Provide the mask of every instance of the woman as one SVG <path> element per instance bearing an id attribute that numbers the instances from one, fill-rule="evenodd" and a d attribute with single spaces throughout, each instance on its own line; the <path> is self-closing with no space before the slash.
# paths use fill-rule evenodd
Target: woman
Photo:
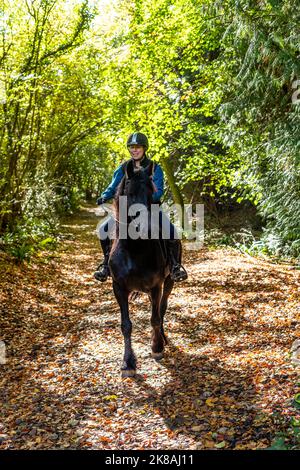
<path id="1" fill-rule="evenodd" d="M 170 275 L 173 281 L 179 282 L 187 279 L 187 274 L 185 269 L 180 263 L 181 245 L 175 227 L 161 210 L 160 212 L 160 224 L 165 224 L 169 225 L 169 239 L 165 240 L 168 252 L 170 263 Z M 148 140 L 145 134 L 139 132 L 135 132 L 128 137 L 127 146 L 136 169 L 143 167 L 147 167 L 151 161 L 146 154 L 148 147 Z M 102 282 L 106 281 L 109 274 L 108 262 L 109 258 L 111 243 L 108 233 L 108 228 L 110 224 L 109 219 L 100 226 L 100 240 L 104 256 L 104 261 L 98 267 L 94 274 L 94 278 Z M 110 184 L 101 195 L 101 197 L 97 200 L 97 204 L 100 205 L 113 198 L 116 192 L 117 188 L 125 174 L 126 163 L 120 165 L 114 173 L 113 178 Z M 152 199 L 153 203 L 159 203 L 164 191 L 164 177 L 163 172 L 159 164 L 155 164 L 153 175 L 153 183 L 154 191 L 152 195 Z"/>

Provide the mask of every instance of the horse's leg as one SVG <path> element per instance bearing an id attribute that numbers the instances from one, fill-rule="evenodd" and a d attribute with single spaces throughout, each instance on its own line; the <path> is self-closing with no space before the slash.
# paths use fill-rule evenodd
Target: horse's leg
<path id="1" fill-rule="evenodd" d="M 161 326 L 161 333 L 166 345 L 168 342 L 166 335 L 165 337 L 163 321 L 164 323 L 164 316 L 166 312 L 168 304 L 168 298 L 171 293 L 172 290 L 174 285 L 174 281 L 172 280 L 170 276 L 168 276 L 165 280 L 164 284 L 163 293 L 161 300 L 160 308 Z"/>
<path id="2" fill-rule="evenodd" d="M 113 282 L 113 288 L 115 296 L 119 304 L 121 312 L 121 328 L 124 338 L 125 349 L 123 361 L 121 369 L 122 371 L 122 377 L 127 377 L 134 376 L 136 371 L 136 358 L 132 348 L 131 342 L 132 324 L 129 317 L 128 299 L 129 293 L 127 289 L 123 288 L 115 282 Z"/>
<path id="3" fill-rule="evenodd" d="M 162 286 L 160 285 L 151 289 L 152 313 L 151 319 L 152 331 L 152 356 L 156 359 L 160 359 L 163 357 L 164 341 L 163 337 L 161 333 L 161 322 L 160 309 L 160 305 L 162 294 Z"/>

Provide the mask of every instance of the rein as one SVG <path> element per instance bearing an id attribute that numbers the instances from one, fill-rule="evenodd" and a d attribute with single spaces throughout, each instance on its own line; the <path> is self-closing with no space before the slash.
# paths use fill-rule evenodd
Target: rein
<path id="1" fill-rule="evenodd" d="M 103 204 L 103 207 L 114 220 L 116 222 L 119 224 L 127 225 L 128 224 L 119 220 L 114 216 L 114 212 L 109 209 L 108 207 Z"/>
<path id="2" fill-rule="evenodd" d="M 156 192 L 157 190 L 155 183 L 153 181 L 153 176 L 155 167 L 154 163 L 152 166 L 151 173 L 149 176 L 150 182 L 153 192 Z M 128 222 L 124 222 L 119 220 L 119 218 L 115 217 L 112 212 L 113 211 L 107 211 L 110 212 L 110 216 L 112 217 L 114 221 L 120 225 L 124 225 L 128 226 Z M 127 172 L 127 165 L 124 169 L 125 173 L 125 177 L 124 175 L 125 181 L 129 179 L 130 179 Z M 135 219 L 132 219 L 131 222 L 136 229 L 138 228 L 137 222 L 136 224 Z M 125 195 L 123 194 L 119 194 L 119 196 L 121 195 Z"/>
<path id="3" fill-rule="evenodd" d="M 116 218 L 114 215 L 113 211 L 110 211 L 110 209 L 104 205 L 103 206 L 109 214 L 111 218 L 112 217 L 114 221 L 120 225 L 123 225 L 128 226 L 128 224 L 127 222 L 123 222 Z M 138 226 L 133 218 L 131 222 L 130 221 L 137 230 Z"/>

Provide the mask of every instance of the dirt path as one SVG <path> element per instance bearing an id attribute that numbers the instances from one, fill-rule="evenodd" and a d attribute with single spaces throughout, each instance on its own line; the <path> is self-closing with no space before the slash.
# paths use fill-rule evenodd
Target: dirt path
<path id="1" fill-rule="evenodd" d="M 119 371 L 123 350 L 118 307 L 112 293 L 111 282 L 99 284 L 91 278 L 99 256 L 98 242 L 95 236 L 96 218 L 92 209 L 86 208 L 62 227 L 67 237 L 57 252 L 20 268 L 8 262 L 4 255 L 0 260 L 0 337 L 7 345 L 8 360 L 6 365 L 0 365 L 0 449 L 251 449 L 268 447 L 275 434 L 296 413 L 290 402 L 297 391 L 297 372 L 291 363 L 289 353 L 293 341 L 299 337 L 299 271 L 246 257 L 229 250 L 185 252 L 185 263 L 189 272 L 189 280 L 177 286 L 170 299 L 165 328 L 170 342 L 164 359 L 157 364 L 150 356 L 150 308 L 147 296 L 143 296 L 131 307 L 133 326 L 133 345 L 138 358 L 138 374 L 136 378 L 122 379 Z"/>

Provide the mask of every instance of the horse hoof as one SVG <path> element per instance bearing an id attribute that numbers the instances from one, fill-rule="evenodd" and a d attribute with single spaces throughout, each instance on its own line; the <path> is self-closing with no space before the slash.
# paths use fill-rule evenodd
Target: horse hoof
<path id="1" fill-rule="evenodd" d="M 164 357 L 164 353 L 162 352 L 152 352 L 152 358 L 154 358 L 156 360 L 160 360 Z"/>
<path id="2" fill-rule="evenodd" d="M 133 377 L 135 376 L 136 372 L 136 370 L 132 369 L 133 370 L 127 369 L 129 370 L 122 370 L 122 378 Z"/>

